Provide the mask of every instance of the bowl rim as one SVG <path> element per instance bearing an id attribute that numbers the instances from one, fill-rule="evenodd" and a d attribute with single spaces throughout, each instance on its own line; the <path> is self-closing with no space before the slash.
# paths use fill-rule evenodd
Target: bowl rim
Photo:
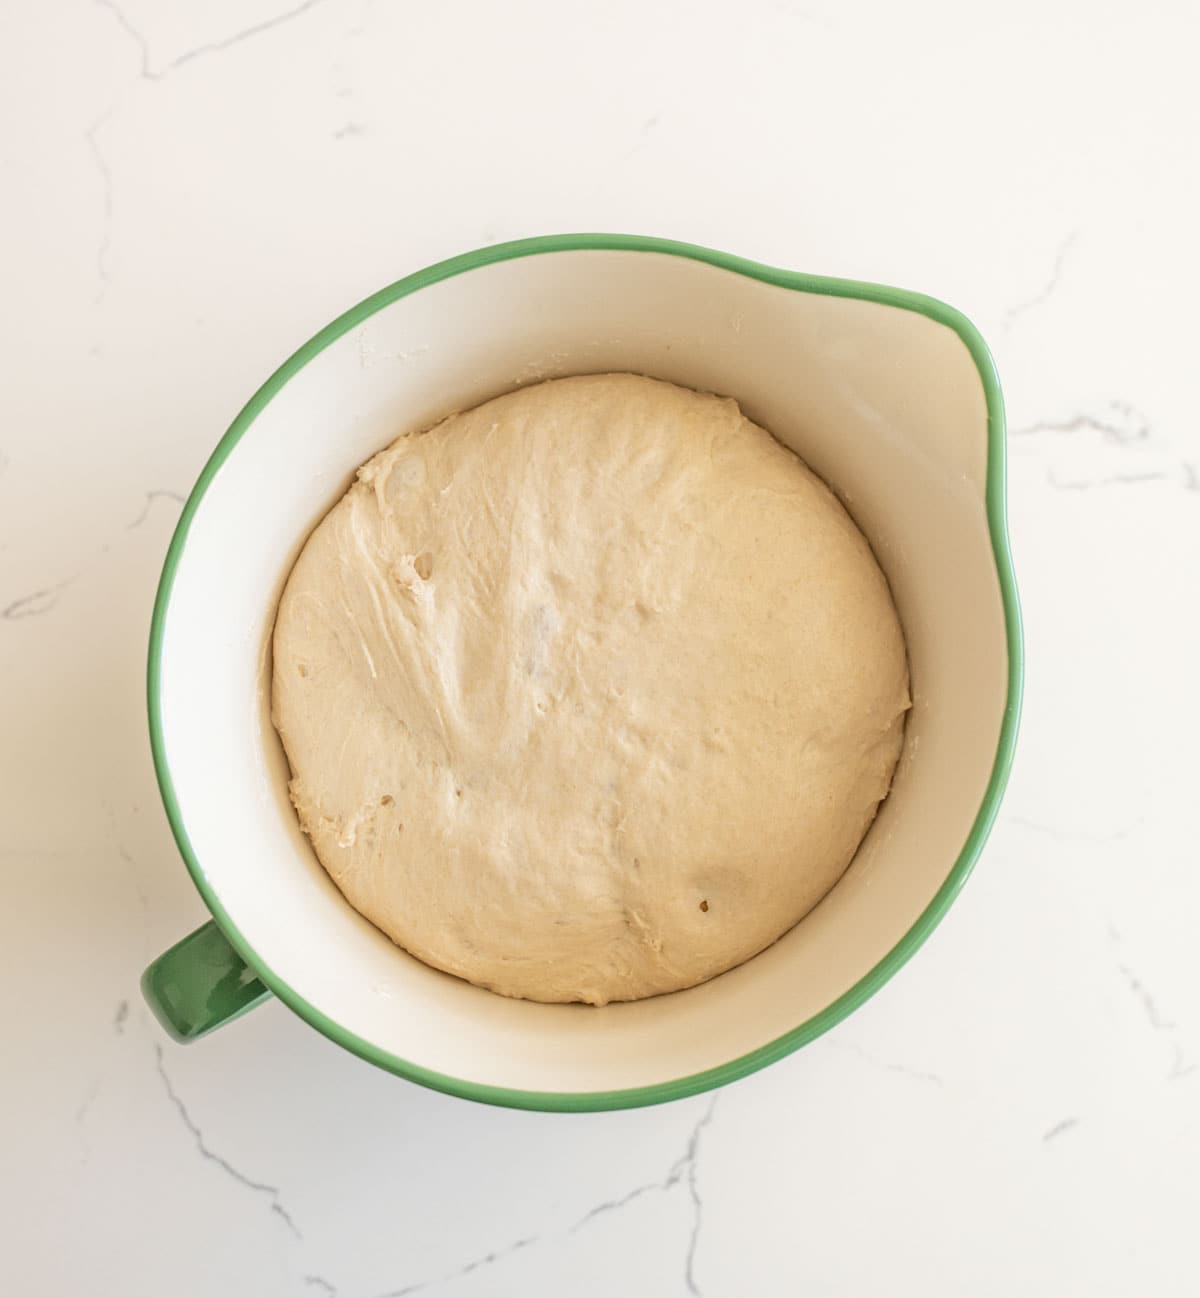
<path id="1" fill-rule="evenodd" d="M 581 1112 L 637 1107 L 675 1100 L 725 1085 L 762 1068 L 819 1037 L 865 1003 L 914 955 L 944 916 L 968 878 L 996 818 L 1014 757 L 1023 687 L 1024 663 L 1021 618 L 1007 527 L 1006 428 L 1003 400 L 994 361 L 978 329 L 964 314 L 937 299 L 900 288 L 785 270 L 690 243 L 657 237 L 597 232 L 533 237 L 486 246 L 428 266 L 381 289 L 340 315 L 285 360 L 251 397 L 219 441 L 188 496 L 165 557 L 152 613 L 147 670 L 149 728 L 155 773 L 173 836 L 198 892 L 231 945 L 279 1000 L 326 1037 L 376 1066 L 440 1092 L 483 1103 L 540 1111 Z M 981 378 L 987 408 L 986 513 L 1006 625 L 1008 665 L 1007 697 L 990 778 L 969 834 L 948 875 L 917 920 L 883 958 L 824 1009 L 781 1036 L 724 1064 L 672 1080 L 620 1090 L 567 1092 L 533 1091 L 485 1084 L 446 1075 L 397 1056 L 341 1026 L 308 1002 L 262 960 L 221 904 L 193 850 L 178 802 L 164 740 L 161 692 L 162 657 L 166 619 L 177 572 L 195 514 L 215 475 L 267 405 L 298 372 L 336 340 L 391 303 L 437 282 L 499 262 L 550 253 L 583 251 L 651 253 L 689 259 L 790 290 L 864 300 L 916 312 L 952 329 L 967 347 Z"/>

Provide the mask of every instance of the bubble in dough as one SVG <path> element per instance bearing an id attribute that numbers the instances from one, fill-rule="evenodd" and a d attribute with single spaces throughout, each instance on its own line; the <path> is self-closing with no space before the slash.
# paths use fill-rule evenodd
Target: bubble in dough
<path id="1" fill-rule="evenodd" d="M 747 960 L 794 926 L 842 875 L 891 784 L 909 702 L 905 642 L 886 582 L 863 536 L 829 489 L 795 455 L 742 415 L 735 401 L 627 373 L 551 380 L 501 396 L 423 432 L 402 436 L 361 468 L 353 486 L 310 535 L 285 585 L 274 632 L 273 717 L 292 769 L 291 798 L 320 861 L 350 903 L 406 951 L 435 967 L 511 997 L 601 1005 L 691 987 Z"/>

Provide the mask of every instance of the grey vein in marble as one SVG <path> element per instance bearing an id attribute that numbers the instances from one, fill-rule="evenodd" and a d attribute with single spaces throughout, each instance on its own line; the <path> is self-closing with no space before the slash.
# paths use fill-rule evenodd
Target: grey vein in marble
<path id="1" fill-rule="evenodd" d="M 650 117 L 644 120 L 639 129 L 635 140 L 631 147 L 624 154 L 621 161 L 627 161 L 641 150 L 650 134 L 657 128 L 661 119 L 661 113 L 656 113 Z"/>
<path id="2" fill-rule="evenodd" d="M 12 621 L 43 615 L 50 612 L 57 604 L 63 592 L 77 577 L 78 573 L 51 586 L 41 588 L 19 597 L 0 608 L 0 621 Z M 145 501 L 142 511 L 126 526 L 126 530 L 132 530 L 144 523 L 155 499 L 166 498 L 182 503 L 185 497 L 170 489 L 156 489 L 145 493 Z M 127 851 L 118 842 L 117 847 L 123 859 L 132 866 L 133 862 Z M 110 547 L 106 544 L 100 547 L 100 554 L 106 553 Z M 144 906 L 146 901 L 138 884 L 138 890 Z M 110 809 L 109 814 L 115 828 L 115 820 Z"/>
<path id="3" fill-rule="evenodd" d="M 129 1004 L 128 1000 L 122 999 L 118 1004 L 115 1011 L 113 1019 L 113 1030 L 118 1035 L 123 1035 L 129 1012 Z"/>
<path id="4" fill-rule="evenodd" d="M 75 1124 L 82 1124 L 89 1112 L 95 1100 L 98 1096 L 100 1087 L 100 1078 L 95 1078 L 90 1084 L 74 1115 Z"/>
<path id="5" fill-rule="evenodd" d="M 123 844 L 118 841 L 115 845 L 118 855 L 128 868 L 128 874 L 142 909 L 145 913 L 149 911 L 149 899 L 142 885 L 136 862 L 133 856 Z"/>
<path id="6" fill-rule="evenodd" d="M 300 4 L 274 17 L 252 25 L 224 39 L 199 45 L 174 59 L 164 70 L 164 75 L 200 57 L 230 49 L 244 41 L 279 27 L 323 4 L 327 0 L 304 0 Z"/>
<path id="7" fill-rule="evenodd" d="M 300 1240 L 302 1236 L 293 1218 L 280 1201 L 280 1191 L 278 1187 L 252 1179 L 240 1171 L 208 1146 L 199 1127 L 191 1117 L 189 1111 L 176 1091 L 166 1070 L 164 1054 L 161 1044 L 157 1040 L 154 1044 L 157 1071 L 167 1095 L 201 1156 L 221 1169 L 231 1178 L 250 1190 L 269 1197 L 271 1211 L 280 1218 L 295 1237 Z"/>
<path id="8" fill-rule="evenodd" d="M 1042 1134 L 1041 1140 L 1043 1144 L 1048 1144 L 1078 1125 L 1079 1119 L 1075 1117 L 1068 1117 L 1055 1124 Z"/>
<path id="9" fill-rule="evenodd" d="M 119 857 L 127 868 L 128 876 L 144 913 L 149 913 L 149 899 L 144 889 L 136 861 L 132 854 L 120 839 L 116 815 L 107 800 L 102 799 L 102 805 L 109 821 L 114 847 Z"/>
<path id="10" fill-rule="evenodd" d="M 619 1210 L 635 1200 L 650 1192 L 664 1190 L 667 1182 L 659 1180 L 642 1184 L 616 1199 L 605 1201 L 595 1206 L 569 1228 L 569 1233 L 574 1234 L 589 1225 L 596 1217 Z"/>
<path id="11" fill-rule="evenodd" d="M 1035 295 L 1011 308 L 1007 313 L 1004 326 L 1009 327 L 1015 319 L 1047 302 L 1057 290 L 1068 255 L 1080 235 L 1079 229 L 1068 234 L 1059 247 L 1047 282 Z"/>
<path id="12" fill-rule="evenodd" d="M 82 1160 L 85 1165 L 91 1161 L 92 1149 L 88 1134 L 86 1121 L 96 1100 L 100 1094 L 101 1077 L 94 1077 L 74 1114 L 74 1125 L 82 1154 Z"/>
<path id="13" fill-rule="evenodd" d="M 169 489 L 155 489 L 144 493 L 144 504 L 136 518 L 127 525 L 126 530 L 133 530 L 140 526 L 147 518 L 155 501 L 159 499 L 168 499 L 182 504 L 186 498 L 181 494 Z"/>
<path id="14" fill-rule="evenodd" d="M 140 74 L 143 78 L 152 80 L 157 78 L 150 70 L 149 48 L 145 38 L 113 0 L 94 0 L 97 5 L 112 14 L 115 20 L 125 32 L 129 36 L 135 41 L 139 49 L 141 64 Z"/>
<path id="15" fill-rule="evenodd" d="M 1136 485 L 1149 482 L 1166 481 L 1170 475 L 1163 471 L 1149 471 L 1138 473 L 1120 473 L 1094 479 L 1064 479 L 1051 470 L 1047 474 L 1047 482 L 1054 489 L 1083 491 L 1097 488 Z"/>
<path id="16" fill-rule="evenodd" d="M 1179 1029 L 1179 1024 L 1163 1015 L 1153 994 L 1127 962 L 1118 958 L 1116 967 L 1129 990 L 1139 1003 L 1149 1025 L 1153 1031 L 1166 1035 L 1172 1045 L 1172 1062 L 1165 1079 L 1169 1083 L 1177 1082 L 1196 1073 L 1198 1064 L 1189 1059 L 1175 1035 Z M 1108 936 L 1112 944 L 1119 949 L 1122 939 L 1120 931 L 1110 922 L 1108 926 Z"/>
<path id="17" fill-rule="evenodd" d="M 944 1078 L 935 1073 L 911 1068 L 901 1064 L 880 1059 L 851 1042 L 828 1038 L 826 1047 L 854 1054 L 860 1058 L 883 1070 L 905 1076 L 911 1079 L 933 1084 L 942 1087 L 946 1086 Z"/>
<path id="18" fill-rule="evenodd" d="M 684 1155 L 677 1167 L 680 1178 L 686 1171 L 686 1182 L 692 1204 L 693 1222 L 685 1263 L 684 1280 L 689 1293 L 700 1298 L 701 1292 L 695 1281 L 695 1260 L 703 1214 L 703 1203 L 698 1186 L 698 1158 L 701 1134 L 711 1121 L 720 1093 L 713 1096 L 707 1110 L 694 1127 Z M 668 1184 L 675 1183 L 668 1177 Z"/>
<path id="19" fill-rule="evenodd" d="M 1196 1073 L 1197 1069 L 1197 1063 L 1188 1060 L 1182 1048 L 1176 1042 L 1173 1046 L 1173 1054 L 1172 1063 L 1167 1080 L 1172 1082 L 1180 1080 Z"/>
<path id="20" fill-rule="evenodd" d="M 1111 409 L 1124 420 L 1100 418 L 1089 414 L 1079 414 L 1057 420 L 1039 420 L 1031 424 L 1009 430 L 1010 437 L 1030 437 L 1048 433 L 1072 434 L 1087 432 L 1094 432 L 1113 444 L 1123 446 L 1148 440 L 1150 435 L 1149 422 L 1143 414 L 1126 402 L 1115 401 L 1110 403 Z"/>
<path id="21" fill-rule="evenodd" d="M 0 610 L 0 619 L 13 621 L 29 617 L 38 616 L 49 612 L 55 607 L 62 592 L 69 583 L 69 579 L 51 587 L 40 589 L 13 601 Z"/>
<path id="22" fill-rule="evenodd" d="M 1116 448 L 1144 447 L 1151 442 L 1152 432 L 1148 418 L 1128 402 L 1116 400 L 1109 402 L 1111 414 L 1106 417 L 1083 413 L 1060 419 L 1044 419 L 1008 430 L 1012 439 L 1031 439 L 1050 434 L 1072 435 L 1093 434 Z M 1053 469 L 1048 470 L 1045 481 L 1056 490 L 1085 491 L 1100 488 L 1112 488 L 1178 479 L 1184 490 L 1200 492 L 1200 474 L 1189 461 L 1177 460 L 1163 468 L 1120 472 L 1098 477 L 1064 477 Z"/>
<path id="23" fill-rule="evenodd" d="M 184 52 L 158 70 L 152 68 L 148 40 L 113 0 L 94 0 L 99 6 L 112 14 L 119 25 L 137 44 L 140 57 L 140 78 L 149 81 L 161 81 L 180 68 L 200 58 L 230 49 L 249 39 L 279 27 L 328 1 L 326 0 L 307 0 L 273 17 L 251 25 L 225 38 L 200 44 Z"/>
<path id="24" fill-rule="evenodd" d="M 1129 823 L 1113 831 L 1101 833 L 1085 830 L 1057 826 L 1011 814 L 1006 814 L 1001 817 L 1002 823 L 1023 827 L 1065 841 L 1074 840 L 1093 843 L 1107 843 L 1127 838 L 1145 823 L 1145 816 L 1139 816 Z"/>
<path id="25" fill-rule="evenodd" d="M 336 1297 L 339 1289 L 323 1276 L 310 1273 L 303 1276 L 303 1282 L 306 1288 L 318 1288 L 328 1294 Z"/>
<path id="26" fill-rule="evenodd" d="M 1178 1025 L 1162 1016 L 1155 999 L 1147 987 L 1125 961 L 1118 957 L 1117 968 L 1130 991 L 1141 1005 L 1148 1022 L 1155 1031 L 1172 1032 Z M 1110 942 L 1119 949 L 1122 940 L 1121 933 L 1111 922 L 1108 926 L 1108 934 Z"/>
<path id="27" fill-rule="evenodd" d="M 1128 965 L 1119 960 L 1117 967 L 1129 989 L 1140 1003 L 1147 1019 L 1153 1029 L 1157 1031 L 1172 1031 L 1178 1026 L 1172 1021 L 1164 1018 L 1160 1012 L 1154 998 L 1145 985 Z"/>
<path id="28" fill-rule="evenodd" d="M 441 1277 L 415 1283 L 383 1294 L 379 1298 L 401 1298 L 421 1291 L 433 1286 L 451 1283 L 483 1268 L 487 1267 L 537 1243 L 540 1237 L 531 1236 L 522 1238 L 502 1248 L 493 1251 L 469 1262 L 457 1270 Z"/>
<path id="29" fill-rule="evenodd" d="M 99 132 L 113 114 L 111 108 L 94 122 L 85 132 L 85 138 L 102 182 L 102 216 L 99 241 L 95 258 L 96 271 L 99 284 L 94 300 L 98 305 L 105 299 L 111 280 L 109 261 L 112 237 L 113 203 L 113 179 L 111 169 L 99 141 Z"/>
<path id="30" fill-rule="evenodd" d="M 618 1198 L 600 1203 L 589 1210 L 566 1230 L 566 1235 L 576 1234 L 605 1214 L 616 1211 L 652 1192 L 669 1192 L 681 1184 L 686 1185 L 692 1207 L 692 1226 L 684 1262 L 684 1283 L 689 1294 L 702 1298 L 695 1277 L 695 1261 L 702 1221 L 703 1203 L 698 1184 L 698 1162 L 702 1134 L 711 1122 L 719 1097 L 717 1092 L 693 1126 L 685 1150 L 662 1179 L 641 1184 Z M 417 1282 L 380 1294 L 377 1298 L 404 1298 L 432 1287 L 446 1285 L 509 1257 L 540 1242 L 542 1236 L 528 1236 L 483 1255 L 444 1275 Z"/>

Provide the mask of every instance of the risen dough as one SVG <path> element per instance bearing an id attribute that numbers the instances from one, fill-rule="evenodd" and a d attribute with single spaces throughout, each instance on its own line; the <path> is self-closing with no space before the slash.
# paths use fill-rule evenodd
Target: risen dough
<path id="1" fill-rule="evenodd" d="M 901 745 L 908 686 L 904 643 L 888 588 L 864 538 L 824 483 L 729 400 L 629 374 L 548 381 L 498 398 L 382 450 L 309 538 L 286 584 L 275 628 L 273 714 L 292 768 L 291 797 L 321 862 L 350 902 L 397 943 L 427 963 L 512 997 L 603 1004 L 689 987 L 747 960 L 792 927 L 842 875 L 887 790 Z"/>

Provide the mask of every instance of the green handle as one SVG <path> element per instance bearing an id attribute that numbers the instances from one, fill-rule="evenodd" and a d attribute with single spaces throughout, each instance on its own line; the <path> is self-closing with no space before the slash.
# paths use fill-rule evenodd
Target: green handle
<path id="1" fill-rule="evenodd" d="M 177 1041 L 190 1042 L 227 1023 L 266 999 L 272 994 L 230 944 L 212 920 L 160 955 L 146 970 L 141 979 L 142 994 L 162 1026 Z"/>

